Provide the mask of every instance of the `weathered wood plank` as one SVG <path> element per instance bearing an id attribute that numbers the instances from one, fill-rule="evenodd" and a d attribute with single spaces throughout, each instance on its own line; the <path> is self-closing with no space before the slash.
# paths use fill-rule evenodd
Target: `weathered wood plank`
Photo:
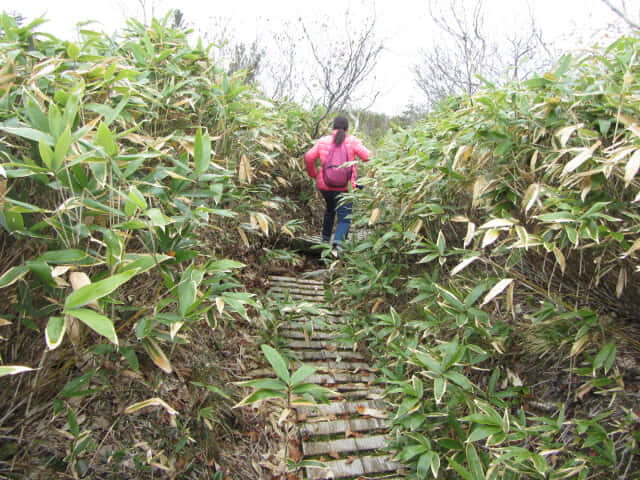
<path id="1" fill-rule="evenodd" d="M 316 280 L 308 279 L 304 279 L 296 277 L 290 277 L 273 275 L 268 277 L 271 282 L 277 281 L 290 282 L 301 284 L 310 285 L 315 285 L 323 287 L 323 283 Z"/>
<path id="2" fill-rule="evenodd" d="M 368 375 L 344 373 L 318 374 L 317 373 L 308 377 L 305 381 L 310 383 L 325 384 L 356 383 L 368 385 L 375 381 L 377 377 L 374 375 Z"/>
<path id="3" fill-rule="evenodd" d="M 353 373 L 357 373 L 362 371 L 373 372 L 377 371 L 377 369 L 372 369 L 367 363 L 361 362 L 337 362 L 320 360 L 322 361 L 312 362 L 295 362 L 294 364 L 297 369 L 303 364 L 309 364 L 313 366 L 317 369 L 317 372 L 338 373 L 348 372 Z"/>
<path id="4" fill-rule="evenodd" d="M 357 438 L 350 438 L 326 441 L 312 442 L 304 442 L 303 447 L 303 451 L 304 455 L 311 456 L 327 454 L 350 452 L 362 452 L 380 449 L 386 447 L 388 443 L 385 435 L 376 435 Z"/>
<path id="5" fill-rule="evenodd" d="M 299 415 L 305 415 L 309 417 L 321 416 L 325 417 L 330 415 L 359 414 L 359 409 L 369 409 L 384 410 L 386 406 L 385 402 L 381 400 L 364 400 L 366 401 L 346 402 L 336 402 L 328 404 L 323 404 L 307 406 L 300 406 L 295 409 Z"/>
<path id="6" fill-rule="evenodd" d="M 335 352 L 322 350 L 316 351 L 302 351 L 298 353 L 298 354 L 302 360 L 321 360 L 338 359 L 338 358 L 347 360 L 352 359 L 359 360 L 363 360 L 364 356 L 358 352 L 344 351 Z"/>
<path id="7" fill-rule="evenodd" d="M 283 329 L 285 330 L 280 330 L 279 334 L 283 337 L 291 339 L 306 339 L 305 332 L 301 329 Z M 322 331 L 313 331 L 312 334 L 312 340 L 327 340 L 333 338 L 335 334 Z"/>
<path id="8" fill-rule="evenodd" d="M 348 459 L 325 462 L 327 469 L 311 468 L 307 468 L 307 478 L 311 480 L 325 480 L 349 477 L 353 477 L 370 474 L 388 472 L 396 472 L 401 467 L 400 463 L 391 460 L 391 456 L 385 455 L 383 456 L 368 456 L 357 458 L 352 461 Z"/>
<path id="9" fill-rule="evenodd" d="M 372 431 L 389 428 L 389 424 L 387 420 L 374 418 L 356 418 L 347 420 L 337 420 L 318 422 L 307 422 L 298 426 L 302 435 L 330 435 L 344 433 L 348 431 L 355 432 Z"/>

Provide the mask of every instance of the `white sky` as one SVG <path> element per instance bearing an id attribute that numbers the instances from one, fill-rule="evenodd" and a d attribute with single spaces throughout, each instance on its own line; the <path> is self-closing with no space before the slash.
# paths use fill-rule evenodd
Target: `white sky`
<path id="1" fill-rule="evenodd" d="M 163 16 L 169 8 L 178 7 L 184 12 L 187 22 L 198 30 L 205 32 L 213 25 L 212 17 L 229 17 L 236 37 L 250 41 L 258 37 L 267 24 L 271 27 L 281 21 L 290 21 L 289 25 L 296 26 L 298 17 L 302 17 L 308 25 L 326 16 L 337 18 L 344 15 L 345 8 L 350 8 L 355 19 L 359 14 L 366 16 L 374 2 L 376 10 L 376 28 L 384 42 L 385 49 L 380 58 L 372 82 L 381 93 L 371 110 L 393 114 L 401 112 L 411 100 L 420 103 L 423 99 L 414 82 L 410 67 L 418 62 L 420 49 L 428 46 L 436 29 L 429 17 L 427 0 L 230 0 L 212 0 L 208 2 L 200 0 L 146 0 L 146 4 L 156 4 L 156 16 Z M 485 0 L 487 25 L 496 31 L 508 31 L 528 16 L 529 2 L 546 41 L 564 36 L 564 42 L 571 41 L 581 33 L 594 28 L 603 30 L 607 24 L 620 20 L 599 0 L 505 0 Z M 21 0 L 0 0 L 0 11 L 18 12 L 30 19 L 42 15 L 50 21 L 39 29 L 64 38 L 75 39 L 75 23 L 92 19 L 98 21 L 90 28 L 111 33 L 123 25 L 126 14 L 142 19 L 138 0 Z M 475 0 L 464 0 L 465 5 L 473 6 Z"/>

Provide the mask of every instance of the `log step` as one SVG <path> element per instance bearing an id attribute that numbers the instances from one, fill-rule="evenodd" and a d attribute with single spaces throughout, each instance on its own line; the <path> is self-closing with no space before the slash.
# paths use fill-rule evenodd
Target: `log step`
<path id="1" fill-rule="evenodd" d="M 301 435 L 330 435 L 342 433 L 351 432 L 375 431 L 383 429 L 388 429 L 390 425 L 386 420 L 374 418 L 359 418 L 347 420 L 339 420 L 305 423 L 300 426 Z"/>
<path id="2" fill-rule="evenodd" d="M 295 362 L 296 369 L 300 367 L 301 365 L 306 364 L 310 365 L 316 368 L 317 372 L 330 373 L 330 374 L 341 373 L 345 373 L 349 372 L 354 374 L 360 372 L 374 372 L 378 369 L 372 369 L 368 364 L 361 362 L 329 362 L 324 361 L 320 362 Z"/>
<path id="3" fill-rule="evenodd" d="M 314 456 L 326 454 L 367 451 L 379 449 L 385 447 L 387 443 L 387 438 L 383 435 L 370 436 L 357 438 L 352 437 L 350 438 L 326 441 L 312 442 L 303 442 L 303 453 L 307 456 Z"/>
<path id="4" fill-rule="evenodd" d="M 374 375 L 368 375 L 344 373 L 322 374 L 317 374 L 317 373 L 310 376 L 305 380 L 306 382 L 324 385 L 331 385 L 343 383 L 357 383 L 371 386 L 377 377 Z"/>
<path id="5" fill-rule="evenodd" d="M 373 409 L 378 410 L 385 410 L 385 403 L 381 400 L 377 400 L 375 401 L 343 402 L 337 402 L 329 404 L 323 404 L 297 407 L 298 413 L 308 417 L 333 415 L 338 416 L 346 414 L 352 415 L 360 413 L 361 410 Z"/>
<path id="6" fill-rule="evenodd" d="M 300 330 L 286 329 L 279 332 L 282 337 L 297 340 L 302 339 L 306 339 L 304 330 Z M 333 338 L 334 334 L 323 331 L 313 331 L 313 339 L 318 340 L 327 340 Z"/>
<path id="7" fill-rule="evenodd" d="M 324 462 L 327 468 L 324 469 L 307 467 L 307 478 L 311 480 L 325 480 L 341 478 L 362 476 L 376 473 L 391 472 L 395 472 L 402 467 L 398 462 L 392 461 L 388 454 L 383 456 L 366 456 L 354 459 L 339 460 Z"/>
<path id="8" fill-rule="evenodd" d="M 357 352 L 345 351 L 334 352 L 321 350 L 317 351 L 311 350 L 304 350 L 297 353 L 303 361 L 314 360 L 323 360 L 336 359 L 338 358 L 347 360 L 351 359 L 362 360 L 364 359 L 363 355 Z"/>

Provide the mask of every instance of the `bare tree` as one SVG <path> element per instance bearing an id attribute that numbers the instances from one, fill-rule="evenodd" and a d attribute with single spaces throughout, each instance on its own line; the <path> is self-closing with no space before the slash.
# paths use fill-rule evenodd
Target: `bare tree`
<path id="1" fill-rule="evenodd" d="M 335 37 L 335 31 L 328 32 L 329 28 L 328 23 L 318 37 L 312 33 L 300 18 L 300 21 L 306 41 L 311 51 L 314 64 L 312 71 L 313 79 L 318 88 L 313 88 L 313 83 L 308 83 L 310 92 L 317 93 L 317 102 L 322 108 L 322 113 L 315 126 L 314 136 L 317 136 L 321 122 L 334 112 L 343 109 L 348 104 L 356 99 L 357 90 L 372 72 L 377 63 L 378 57 L 383 48 L 382 43 L 376 36 L 375 29 L 376 19 L 375 14 L 362 23 L 363 28 L 359 30 L 352 25 L 347 11 L 345 18 L 344 30 L 347 36 L 343 41 Z"/>
<path id="2" fill-rule="evenodd" d="M 544 53 L 548 54 L 532 12 L 530 10 L 530 23 L 526 28 L 522 28 L 498 42 L 491 40 L 484 24 L 485 15 L 483 1 L 476 2 L 470 11 L 468 2 L 461 0 L 451 0 L 446 10 L 434 8 L 434 1 L 429 0 L 429 14 L 442 34 L 428 51 L 421 51 L 422 61 L 413 67 L 416 84 L 425 94 L 431 106 L 449 95 L 465 93 L 471 95 L 477 90 L 481 83 L 479 76 L 495 81 L 502 75 L 508 75 L 517 80 L 524 78 L 533 70 L 524 68 L 524 62 L 535 56 L 540 57 L 540 61 L 546 61 Z"/>
<path id="3" fill-rule="evenodd" d="M 632 13 L 630 13 L 625 0 L 621 0 L 620 5 L 618 6 L 614 5 L 611 0 L 602 0 L 608 7 L 628 24 L 632 29 L 636 30 L 640 30 L 640 25 L 639 21 L 636 21 L 631 18 Z M 640 8 L 637 13 L 640 20 Z"/>

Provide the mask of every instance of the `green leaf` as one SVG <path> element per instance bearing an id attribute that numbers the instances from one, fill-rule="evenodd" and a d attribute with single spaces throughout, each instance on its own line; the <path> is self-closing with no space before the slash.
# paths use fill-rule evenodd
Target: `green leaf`
<path id="1" fill-rule="evenodd" d="M 46 252 L 38 257 L 39 260 L 52 264 L 72 264 L 80 262 L 87 258 L 88 256 L 84 251 L 77 249 L 67 249 L 63 250 L 53 250 Z"/>
<path id="2" fill-rule="evenodd" d="M 231 397 L 222 390 L 219 388 L 213 385 L 206 384 L 199 382 L 189 382 L 197 386 L 199 386 L 205 388 L 210 391 L 210 392 L 223 397 L 224 398 L 231 401 Z"/>
<path id="3" fill-rule="evenodd" d="M 0 126 L 0 130 L 7 132 L 7 133 L 38 142 L 41 141 L 50 146 L 56 145 L 52 136 L 48 133 L 42 131 L 27 127 L 18 127 Z"/>
<path id="4" fill-rule="evenodd" d="M 616 355 L 616 348 L 615 344 L 611 343 L 606 343 L 597 355 L 594 361 L 594 368 L 598 369 L 604 366 L 605 372 L 606 374 L 612 366 L 615 361 Z"/>
<path id="5" fill-rule="evenodd" d="M 234 269 L 241 268 L 245 267 L 245 264 L 232 260 L 226 259 L 222 259 L 211 263 L 206 266 L 206 270 L 209 272 L 230 272 Z"/>
<path id="6" fill-rule="evenodd" d="M 0 277 L 0 289 L 11 285 L 22 278 L 30 269 L 25 265 L 19 265 L 21 266 L 12 267 L 1 276 Z"/>
<path id="7" fill-rule="evenodd" d="M 431 464 L 433 452 L 429 451 L 421 455 L 418 460 L 417 465 L 417 473 L 420 478 L 427 478 Z"/>
<path id="8" fill-rule="evenodd" d="M 122 355 L 127 361 L 133 370 L 139 371 L 139 364 L 138 359 L 136 353 L 133 349 L 123 346 L 119 346 L 119 350 Z"/>
<path id="9" fill-rule="evenodd" d="M 69 42 L 66 49 L 68 57 L 73 60 L 77 59 L 80 54 L 80 48 L 74 43 L 73 42 Z"/>
<path id="10" fill-rule="evenodd" d="M 194 142 L 194 165 L 196 174 L 200 175 L 208 170 L 211 157 L 211 141 L 208 134 L 202 135 L 202 128 L 198 128 Z"/>
<path id="11" fill-rule="evenodd" d="M 53 170 L 54 158 L 54 153 L 50 146 L 40 139 L 38 143 L 39 148 L 39 152 L 42 160 L 44 164 L 49 170 Z"/>
<path id="12" fill-rule="evenodd" d="M 287 364 L 284 359 L 279 353 L 279 352 L 269 345 L 263 344 L 261 348 L 265 356 L 273 368 L 278 377 L 284 381 L 288 386 L 290 383 L 290 376 Z"/>
<path id="13" fill-rule="evenodd" d="M 151 208 L 147 210 L 146 209 L 145 214 L 151 219 L 151 226 L 158 227 L 163 231 L 165 226 L 173 222 L 174 221 L 164 215 L 164 214 L 160 209 L 156 208 Z"/>
<path id="14" fill-rule="evenodd" d="M 442 377 L 438 377 L 434 379 L 434 396 L 436 404 L 440 404 L 441 401 L 446 391 L 447 383 L 446 379 Z"/>
<path id="15" fill-rule="evenodd" d="M 115 140 L 115 136 L 113 134 L 105 124 L 101 122 L 98 128 L 95 140 L 95 143 L 103 148 L 105 152 L 108 156 L 113 157 L 118 154 L 119 150 L 118 146 Z"/>
<path id="16" fill-rule="evenodd" d="M 481 425 L 475 427 L 465 442 L 470 443 L 481 440 L 501 431 L 501 427 L 493 426 Z"/>
<path id="17" fill-rule="evenodd" d="M 473 480 L 485 480 L 484 467 L 473 445 L 469 444 L 466 449 L 467 460 L 470 468 Z"/>
<path id="18" fill-rule="evenodd" d="M 258 401 L 267 399 L 278 398 L 286 399 L 287 394 L 283 392 L 270 390 L 257 390 L 242 400 L 232 408 L 235 408 L 257 402 Z"/>
<path id="19" fill-rule="evenodd" d="M 271 378 L 263 378 L 259 379 L 256 379 L 237 383 L 240 385 L 246 386 L 258 389 L 265 389 L 277 391 L 281 391 L 286 392 L 287 388 L 287 385 L 281 381 L 277 379 Z"/>
<path id="20" fill-rule="evenodd" d="M 78 319 L 100 335 L 104 336 L 117 346 L 118 344 L 118 339 L 111 319 L 101 314 L 88 309 L 76 309 L 74 310 L 65 310 L 63 313 L 69 314 Z"/>
<path id="21" fill-rule="evenodd" d="M 308 377 L 316 372 L 316 368 L 310 365 L 302 365 L 299 369 L 294 372 L 291 377 L 290 384 L 294 386 L 303 381 Z"/>
<path id="22" fill-rule="evenodd" d="M 94 283 L 84 286 L 73 292 L 68 296 L 65 302 L 65 310 L 70 310 L 81 307 L 95 300 L 97 300 L 113 292 L 120 286 L 138 274 L 138 270 L 134 270 L 112 276 Z"/>
<path id="23" fill-rule="evenodd" d="M 60 136 L 55 146 L 53 162 L 51 166 L 52 170 L 56 171 L 63 165 L 65 157 L 68 151 L 71 144 L 71 135 L 70 128 L 66 127 Z"/>
<path id="24" fill-rule="evenodd" d="M 316 384 L 310 383 L 302 383 L 297 385 L 292 388 L 292 393 L 297 395 L 301 395 L 307 393 L 314 395 L 319 394 L 326 394 L 331 391 L 327 388 Z"/>
<path id="25" fill-rule="evenodd" d="M 0 368 L 0 377 L 8 375 L 12 375 L 29 371 L 33 370 L 32 368 L 24 366 L 14 365 L 2 365 Z"/>
<path id="26" fill-rule="evenodd" d="M 69 430 L 72 435 L 77 438 L 79 434 L 79 425 L 76 417 L 72 409 L 68 408 L 67 412 L 67 416 L 68 420 Z"/>
<path id="27" fill-rule="evenodd" d="M 62 342 L 66 329 L 66 323 L 63 317 L 52 316 L 49 320 L 45 332 L 45 339 L 47 346 L 49 350 L 53 350 L 59 346 Z"/>

